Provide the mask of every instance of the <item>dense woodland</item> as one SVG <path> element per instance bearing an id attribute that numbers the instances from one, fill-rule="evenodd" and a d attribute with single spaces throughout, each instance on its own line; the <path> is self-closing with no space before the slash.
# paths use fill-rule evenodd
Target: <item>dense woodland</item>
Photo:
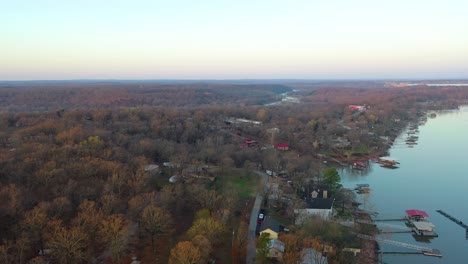
<path id="1" fill-rule="evenodd" d="M 256 193 L 258 177 L 255 171 L 267 169 L 287 173 L 284 177 L 292 182 L 294 190 L 299 190 L 310 177 L 320 177 L 323 154 L 345 162 L 360 159 L 365 155 L 378 155 L 385 152 L 391 139 L 396 137 L 404 124 L 430 110 L 452 108 L 468 101 L 468 88 L 414 86 L 406 88 L 389 88 L 369 83 L 362 88 L 336 84 L 326 86 L 303 84 L 268 85 L 228 84 L 89 84 L 4 84 L 0 89 L 0 263 L 130 263 L 133 255 L 144 263 L 207 263 L 210 259 L 222 263 L 245 263 L 248 225 L 252 203 Z M 310 245 L 320 249 L 323 239 L 333 246 L 328 263 L 373 263 L 365 259 L 345 260 L 339 251 L 352 240 L 348 232 L 322 222 L 293 228 L 293 232 L 283 237 L 288 242 L 286 263 L 295 263 L 303 246 Z M 263 125 L 243 124 L 228 124 L 225 119 L 233 117 L 261 121 Z M 300 103 L 266 104 L 280 99 L 285 92 L 300 99 Z M 348 104 L 365 104 L 371 106 L 367 111 L 357 112 L 348 109 Z M 279 210 L 287 220 L 292 206 L 278 203 Z M 288 151 L 276 150 L 272 145 L 285 142 L 291 146 Z M 249 147 L 240 146 L 246 138 L 252 138 L 258 143 Z M 179 182 L 169 183 L 171 176 L 178 176 Z M 344 146 L 336 144 L 338 139 L 350 143 Z"/>

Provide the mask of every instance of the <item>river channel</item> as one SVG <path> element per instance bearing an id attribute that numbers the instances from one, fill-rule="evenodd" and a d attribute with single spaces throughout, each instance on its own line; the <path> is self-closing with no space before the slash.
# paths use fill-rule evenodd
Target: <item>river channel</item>
<path id="1" fill-rule="evenodd" d="M 404 142 L 408 135 L 406 130 L 397 138 L 393 146 L 389 151 L 389 156 L 400 162 L 398 169 L 381 168 L 377 163 L 370 162 L 367 170 L 357 171 L 345 168 L 340 171 L 343 187 L 352 188 L 357 184 L 364 183 L 369 184 L 371 189 L 370 194 L 357 194 L 362 208 L 374 212 L 379 212 L 375 219 L 393 219 L 403 217 L 407 209 L 417 209 L 426 211 L 429 215 L 429 221 L 435 225 L 435 231 L 439 236 L 434 238 L 421 240 L 410 233 L 393 233 L 379 235 L 383 238 L 415 245 L 438 249 L 444 257 L 432 257 L 419 254 L 382 254 L 384 263 L 422 263 L 426 264 L 437 263 L 468 263 L 468 240 L 466 236 L 465 229 L 435 211 L 441 210 L 468 224 L 468 175 L 467 171 L 468 161 L 468 105 L 456 110 L 436 112 L 436 118 L 428 118 L 426 123 L 418 127 L 419 131 L 415 135 L 419 137 L 416 145 L 410 147 Z M 380 243 L 380 247 L 386 252 L 397 252 L 419 253 L 417 250 Z M 378 222 L 403 227 L 398 229 L 381 226 L 383 231 L 403 231 L 405 226 L 404 221 Z"/>

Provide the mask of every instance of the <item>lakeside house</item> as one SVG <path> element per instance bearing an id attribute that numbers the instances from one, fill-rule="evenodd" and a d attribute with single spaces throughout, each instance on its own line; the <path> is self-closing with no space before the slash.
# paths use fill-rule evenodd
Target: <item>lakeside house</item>
<path id="1" fill-rule="evenodd" d="M 325 199 L 316 199 L 312 201 L 308 201 L 307 203 L 307 207 L 303 209 L 295 209 L 294 211 L 297 216 L 296 217 L 296 224 L 301 224 L 309 218 L 312 217 L 320 217 L 324 219 L 329 219 L 332 214 L 333 208 L 334 198 L 327 198 Z"/>
<path id="2" fill-rule="evenodd" d="M 334 198 L 328 196 L 328 190 L 325 190 L 317 186 L 312 186 L 312 191 L 306 197 L 306 208 L 299 209 L 295 209 L 294 212 L 296 216 L 295 224 L 301 224 L 309 218 L 312 217 L 320 217 L 324 219 L 328 219 L 332 214 L 333 210 Z"/>

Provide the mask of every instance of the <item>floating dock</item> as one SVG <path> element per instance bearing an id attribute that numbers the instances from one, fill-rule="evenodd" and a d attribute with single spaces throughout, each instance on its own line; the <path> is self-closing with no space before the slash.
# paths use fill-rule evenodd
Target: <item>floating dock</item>
<path id="1" fill-rule="evenodd" d="M 413 226 L 414 226 L 413 231 L 416 235 L 430 237 L 438 237 L 438 234 L 435 232 L 434 231 L 435 226 L 432 223 L 424 221 L 416 221 L 412 222 Z"/>

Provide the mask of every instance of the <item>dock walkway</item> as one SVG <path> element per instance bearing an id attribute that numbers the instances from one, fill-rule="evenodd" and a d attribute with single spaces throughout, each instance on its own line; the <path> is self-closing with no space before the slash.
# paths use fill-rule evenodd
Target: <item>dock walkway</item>
<path id="1" fill-rule="evenodd" d="M 392 240 L 385 239 L 378 237 L 361 234 L 357 234 L 357 237 L 365 239 L 372 240 L 379 242 L 397 246 L 412 249 L 421 251 L 422 253 L 423 254 L 427 256 L 442 257 L 442 256 L 441 252 L 437 249 L 411 244 L 401 242 Z"/>
<path id="2" fill-rule="evenodd" d="M 466 229 L 468 228 L 468 225 L 464 224 L 463 222 L 448 214 L 441 210 L 436 210 L 436 212 L 437 212 L 454 222 L 459 225 Z"/>
<path id="3" fill-rule="evenodd" d="M 441 210 L 436 210 L 436 212 L 437 212 L 444 216 L 455 223 L 459 225 L 465 229 L 466 237 L 467 241 L 468 239 L 468 225 L 467 225 L 460 220 L 459 220 L 452 216 Z"/>

